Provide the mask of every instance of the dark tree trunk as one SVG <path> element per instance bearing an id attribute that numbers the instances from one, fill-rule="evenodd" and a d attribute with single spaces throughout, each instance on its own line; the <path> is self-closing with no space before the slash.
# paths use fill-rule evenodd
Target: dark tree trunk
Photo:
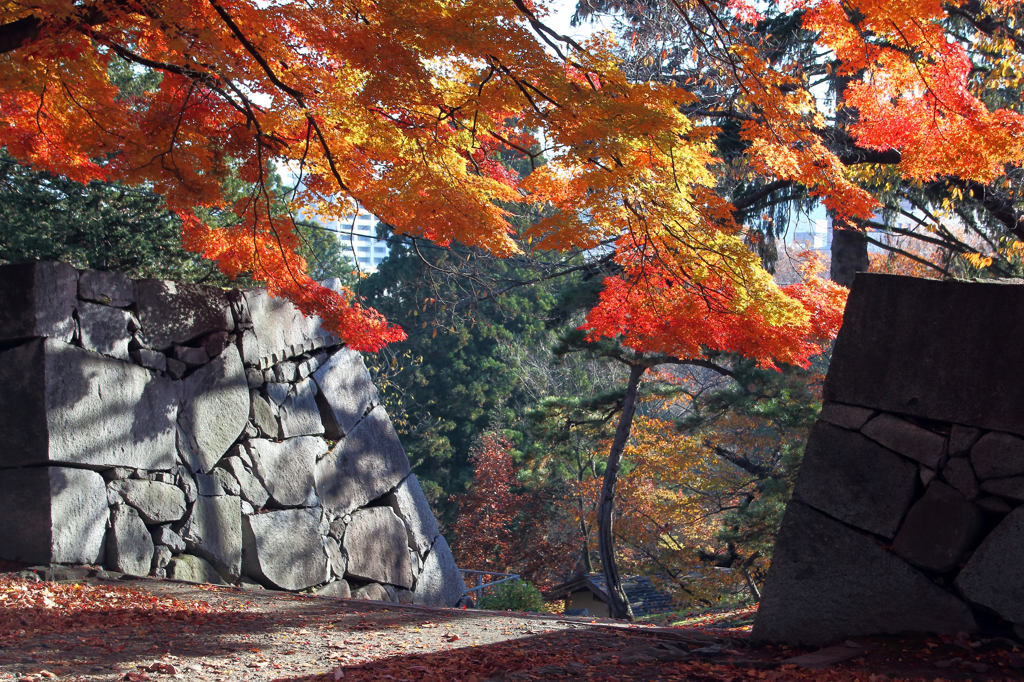
<path id="1" fill-rule="evenodd" d="M 832 220 L 832 235 L 830 277 L 836 283 L 846 287 L 850 287 L 857 272 L 867 271 L 869 265 L 867 233 L 849 226 L 830 211 L 829 216 Z M 835 126 L 845 134 L 849 134 L 849 129 L 857 121 L 858 113 L 855 108 L 848 106 L 838 107 L 836 113 Z M 836 76 L 831 83 L 837 103 L 842 101 L 849 85 L 855 78 L 848 76 Z M 856 23 L 861 20 L 860 14 L 854 11 L 850 19 Z"/>
<path id="2" fill-rule="evenodd" d="M 833 224 L 831 252 L 830 278 L 836 283 L 846 287 L 851 287 L 856 272 L 863 272 L 868 270 L 869 262 L 866 234 L 860 230 L 852 228 L 842 228 Z"/>
<path id="3" fill-rule="evenodd" d="M 647 365 L 638 363 L 630 366 L 630 373 L 621 413 L 607 461 L 598 512 L 598 548 L 608 594 L 610 616 L 619 619 L 634 620 L 628 600 L 622 587 L 615 560 L 613 537 L 614 504 L 615 490 L 623 452 L 630 433 L 635 411 L 639 384 L 642 376 L 647 369 Z"/>
<path id="4" fill-rule="evenodd" d="M 593 573 L 594 569 L 590 553 L 589 543 L 587 538 L 588 530 L 585 522 L 581 521 L 580 524 L 583 536 L 582 543 L 582 555 L 585 573 L 589 575 Z"/>

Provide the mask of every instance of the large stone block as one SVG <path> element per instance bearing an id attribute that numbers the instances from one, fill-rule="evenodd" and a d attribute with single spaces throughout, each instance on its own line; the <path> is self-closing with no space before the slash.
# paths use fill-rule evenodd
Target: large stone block
<path id="1" fill-rule="evenodd" d="M 893 543 L 893 551 L 915 566 L 926 570 L 943 573 L 954 569 L 965 553 L 974 546 L 983 528 L 984 520 L 981 510 L 966 500 L 962 494 L 953 488 L 938 481 L 933 481 L 928 487 L 923 497 L 912 506 Z"/>
<path id="2" fill-rule="evenodd" d="M 238 483 L 242 498 L 252 504 L 254 508 L 259 509 L 265 505 L 269 498 L 269 494 L 258 479 L 245 465 L 240 457 L 228 457 L 223 461 L 223 465 L 234 477 Z"/>
<path id="3" fill-rule="evenodd" d="M 241 498 L 225 495 L 214 497 L 198 496 L 181 532 L 188 548 L 195 554 L 207 560 L 222 574 L 235 579 L 240 575 L 242 543 L 241 516 Z"/>
<path id="4" fill-rule="evenodd" d="M 125 307 L 134 302 L 134 283 L 127 275 L 117 272 L 86 269 L 80 272 L 78 282 L 78 295 L 81 299 L 116 307 Z"/>
<path id="5" fill-rule="evenodd" d="M 302 436 L 277 443 L 261 439 L 253 439 L 249 441 L 251 458 L 254 464 L 255 473 L 276 505 L 284 507 L 311 506 L 315 503 L 316 489 L 315 471 L 317 464 L 317 459 L 327 452 L 327 445 L 321 438 L 310 436 Z"/>
<path id="6" fill-rule="evenodd" d="M 246 574 L 263 580 L 268 586 L 289 590 L 301 590 L 326 582 L 330 575 L 322 538 L 318 530 L 319 522 L 319 510 L 305 509 L 267 512 L 243 517 L 243 569 Z"/>
<path id="7" fill-rule="evenodd" d="M 148 347 L 159 350 L 167 349 L 174 344 L 186 343 L 212 332 L 233 330 L 234 322 L 226 292 L 216 287 L 193 284 L 181 284 L 166 280 L 147 279 L 135 281 L 135 292 L 138 315 L 141 326 L 140 337 Z"/>
<path id="8" fill-rule="evenodd" d="M 243 431 L 248 420 L 250 403 L 248 385 L 239 353 L 233 346 L 224 350 L 220 356 L 196 371 L 182 382 L 182 406 L 177 420 L 184 437 L 186 464 L 195 472 L 207 473 L 212 469 Z"/>
<path id="9" fill-rule="evenodd" d="M 849 524 L 889 538 L 894 537 L 901 521 L 912 501 L 917 488 L 917 465 L 901 458 L 862 435 L 819 421 L 814 426 L 810 434 L 794 491 L 794 498 Z"/>
<path id="10" fill-rule="evenodd" d="M 961 457 L 956 457 L 949 460 L 942 470 L 942 476 L 949 484 L 958 490 L 969 500 L 975 499 L 979 492 L 979 481 L 975 475 L 968 459 Z"/>
<path id="11" fill-rule="evenodd" d="M 889 414 L 882 414 L 870 421 L 861 429 L 861 433 L 897 453 L 915 460 L 932 469 L 937 467 L 945 451 L 946 441 L 945 437 Z"/>
<path id="12" fill-rule="evenodd" d="M 955 584 L 968 601 L 987 607 L 993 610 L 1005 619 L 1018 624 L 1024 624 L 1024 523 L 1024 507 L 1018 507 L 1003 519 L 1001 523 L 988 535 L 956 578 Z"/>
<path id="13" fill-rule="evenodd" d="M 167 567 L 167 574 L 170 579 L 201 583 L 225 584 L 224 580 L 212 565 L 200 557 L 192 555 L 185 554 L 172 558 Z"/>
<path id="14" fill-rule="evenodd" d="M 1005 433 L 991 432 L 980 438 L 971 450 L 970 459 L 975 472 L 981 480 L 1014 476 L 1024 475 L 1024 439 Z"/>
<path id="15" fill-rule="evenodd" d="M 981 488 L 984 492 L 1017 502 L 1024 502 L 1024 476 L 1016 476 L 1006 478 L 992 479 L 982 482 Z"/>
<path id="16" fill-rule="evenodd" d="M 312 380 L 307 378 L 291 387 L 286 398 L 279 404 L 279 411 L 281 430 L 281 435 L 285 438 L 292 438 L 298 436 L 323 434 L 325 430 L 316 399 L 316 385 Z"/>
<path id="17" fill-rule="evenodd" d="M 407 540 L 407 532 L 404 524 L 390 507 L 372 507 L 354 513 L 344 535 L 343 547 L 348 558 L 346 576 L 360 580 L 373 581 L 410 588 L 413 583 Z"/>
<path id="18" fill-rule="evenodd" d="M 361 600 L 385 602 L 393 601 L 387 591 L 385 587 L 377 583 L 369 583 L 351 591 L 351 599 Z"/>
<path id="19" fill-rule="evenodd" d="M 410 473 L 388 498 L 388 503 L 399 517 L 403 520 L 407 528 L 409 537 L 409 546 L 416 549 L 421 556 L 425 555 L 430 549 L 440 532 L 435 518 L 429 504 L 415 475 Z"/>
<path id="20" fill-rule="evenodd" d="M 150 533 L 136 511 L 130 507 L 113 507 L 110 514 L 110 529 L 107 535 L 105 566 L 109 569 L 132 575 L 146 576 L 150 573 L 155 547 Z"/>
<path id="21" fill-rule="evenodd" d="M 776 543 L 771 565 L 753 627 L 752 638 L 760 642 L 777 642 L 799 645 L 818 645 L 860 636 L 910 631 L 954 634 L 961 631 L 974 632 L 977 627 L 969 608 L 898 557 L 886 551 L 873 539 L 841 524 L 796 501 L 788 505 Z"/>
<path id="22" fill-rule="evenodd" d="M 327 437 L 337 440 L 346 435 L 363 416 L 371 404 L 377 400 L 377 392 L 370 375 L 364 364 L 361 354 L 351 349 L 340 349 L 330 357 L 326 363 L 312 374 L 320 391 L 318 396 Z"/>
<path id="23" fill-rule="evenodd" d="M 5 437 L 0 466 L 18 466 L 52 462 L 99 468 L 123 467 L 154 470 L 169 470 L 174 465 L 175 451 L 174 421 L 179 398 L 178 388 L 174 383 L 133 364 L 103 357 L 53 339 L 37 339 L 0 354 L 0 380 L 6 389 L 0 393 L 0 427 Z"/>
<path id="24" fill-rule="evenodd" d="M 323 504 L 336 515 L 350 512 L 393 489 L 409 474 L 409 463 L 396 433 L 384 409 L 379 406 L 374 409 L 316 465 L 316 487 Z"/>
<path id="25" fill-rule="evenodd" d="M 0 289 L 5 293 L 0 299 L 0 340 L 7 340 L 34 337 L 50 337 L 70 342 L 74 335 L 76 326 L 73 314 L 77 304 L 78 272 L 68 264 L 51 262 L 32 262 L 0 266 Z"/>
<path id="26" fill-rule="evenodd" d="M 136 510 L 145 523 L 154 525 L 179 520 L 186 514 L 186 494 L 178 487 L 167 483 L 155 481 L 130 479 L 111 482 L 109 487 L 118 493 L 128 505 Z"/>
<path id="27" fill-rule="evenodd" d="M 130 315 L 127 311 L 107 306 L 81 302 L 79 306 L 79 315 L 82 346 L 91 351 L 123 360 L 130 360 L 128 346 L 131 336 L 128 330 Z"/>
<path id="28" fill-rule="evenodd" d="M 447 606 L 454 606 L 466 589 L 462 576 L 457 567 L 448 545 L 443 536 L 438 536 L 430 552 L 425 559 L 422 571 L 417 579 L 414 594 L 414 603 Z"/>
<path id="29" fill-rule="evenodd" d="M 854 406 L 835 403 L 823 403 L 818 419 L 844 428 L 854 430 L 860 430 L 874 414 L 873 410 Z"/>
<path id="30" fill-rule="evenodd" d="M 51 466 L 34 468 L 0 470 L 0 517 L 5 525 L 0 537 L 0 558 L 37 564 L 62 563 L 72 564 L 101 562 L 104 554 L 104 539 L 108 518 L 108 503 L 103 478 L 96 472 L 81 469 Z"/>
<path id="31" fill-rule="evenodd" d="M 1006 379 L 1017 376 L 1024 363 L 1024 346 L 1017 341 L 1024 336 L 1024 287 L 1000 283 L 943 281 L 888 275 L 858 273 L 845 308 L 844 321 L 835 344 L 824 390 L 824 399 L 964 425 L 1024 434 L 1024 382 Z"/>
<path id="32" fill-rule="evenodd" d="M 317 590 L 316 593 L 319 596 L 343 599 L 348 599 L 352 597 L 351 589 L 347 581 L 342 579 L 331 583 Z"/>
<path id="33" fill-rule="evenodd" d="M 318 318 L 305 316 L 288 300 L 271 296 L 262 288 L 243 291 L 245 305 L 253 328 L 242 336 L 242 346 L 245 363 L 263 369 L 306 351 L 338 341 L 330 333 L 322 329 Z"/>

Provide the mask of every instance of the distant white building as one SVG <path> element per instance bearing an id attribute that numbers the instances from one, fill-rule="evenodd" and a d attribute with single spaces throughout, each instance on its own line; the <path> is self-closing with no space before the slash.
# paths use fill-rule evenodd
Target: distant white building
<path id="1" fill-rule="evenodd" d="M 376 230 L 377 218 L 359 205 L 356 212 L 335 220 L 317 219 L 327 228 L 336 232 L 343 255 L 358 265 L 359 269 L 365 273 L 374 272 L 388 254 L 388 247 L 386 241 L 378 239 Z"/>
<path id="2" fill-rule="evenodd" d="M 794 234 L 793 243 L 799 245 L 816 250 L 823 250 L 828 249 L 831 245 L 831 228 L 829 219 L 816 219 L 801 223 L 798 230 Z"/>

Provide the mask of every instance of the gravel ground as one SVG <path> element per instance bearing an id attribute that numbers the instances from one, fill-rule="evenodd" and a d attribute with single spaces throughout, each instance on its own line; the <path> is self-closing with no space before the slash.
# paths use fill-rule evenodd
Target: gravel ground
<path id="1" fill-rule="evenodd" d="M 20 637 L 0 644 L 0 679 L 41 680 L 50 677 L 88 681 L 135 680 L 167 678 L 224 682 L 231 680 L 305 680 L 320 676 L 336 679 L 372 672 L 380 662 L 402 671 L 401 660 L 407 660 L 408 680 L 421 678 L 418 656 L 439 654 L 454 662 L 460 653 L 479 657 L 489 651 L 499 657 L 482 667 L 492 677 L 514 672 L 532 656 L 557 655 L 563 663 L 578 663 L 614 650 L 649 642 L 625 629 L 600 629 L 587 620 L 342 600 L 262 590 L 201 585 L 161 580 L 113 581 L 91 579 L 77 582 L 98 588 L 109 587 L 142 590 L 155 600 L 171 599 L 209 604 L 207 618 L 190 612 L 188 624 L 169 616 L 152 615 L 140 626 L 137 618 L 126 624 L 115 605 L 98 606 L 101 616 L 71 627 L 31 627 Z"/>

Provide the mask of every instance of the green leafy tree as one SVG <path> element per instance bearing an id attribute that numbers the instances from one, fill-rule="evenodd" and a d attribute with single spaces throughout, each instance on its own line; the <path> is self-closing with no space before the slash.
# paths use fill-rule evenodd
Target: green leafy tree
<path id="1" fill-rule="evenodd" d="M 164 208 L 162 197 L 146 191 L 102 182 L 80 183 L 55 175 L 30 169 L 5 156 L 0 156 L 0 257 L 5 263 L 32 260 L 60 260 L 78 267 L 121 271 L 133 277 L 157 277 L 185 281 L 219 282 L 224 279 L 213 263 L 185 250 L 181 244 L 181 227 L 176 217 Z"/>

